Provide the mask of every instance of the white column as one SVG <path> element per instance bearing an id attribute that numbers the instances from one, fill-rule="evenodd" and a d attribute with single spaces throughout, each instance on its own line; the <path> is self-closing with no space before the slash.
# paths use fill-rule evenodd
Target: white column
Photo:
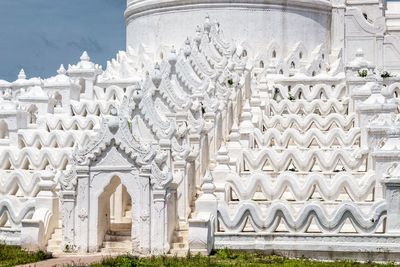
<path id="1" fill-rule="evenodd" d="M 76 209 L 75 219 L 76 223 L 75 234 L 75 238 L 78 248 L 79 252 L 84 253 L 89 252 L 89 199 L 90 195 L 89 188 L 89 166 L 77 166 L 77 174 L 78 182 L 77 186 Z"/>
<path id="2" fill-rule="evenodd" d="M 122 220 L 123 214 L 123 210 L 124 208 L 122 204 L 123 201 L 122 196 L 123 198 L 122 185 L 121 183 L 120 185 L 118 185 L 114 193 L 114 218 L 115 222 L 121 222 Z"/>
<path id="3" fill-rule="evenodd" d="M 63 191 L 60 193 L 62 206 L 61 213 L 63 229 L 62 228 L 63 234 L 62 249 L 67 252 L 71 252 L 75 250 L 75 237 L 74 233 L 75 229 L 75 195 L 76 197 L 75 191 Z"/>
<path id="4" fill-rule="evenodd" d="M 386 189 L 387 215 L 386 231 L 390 234 L 400 234 L 400 179 L 399 175 L 394 177 L 390 177 L 385 181 Z"/>
<path id="5" fill-rule="evenodd" d="M 151 253 L 157 255 L 166 253 L 169 249 L 169 245 L 167 241 L 166 231 L 167 225 L 166 216 L 165 212 L 166 208 L 165 197 L 166 199 L 166 190 L 158 189 L 153 189 L 152 194 L 153 201 L 152 202 L 152 213 L 151 218 L 152 222 L 151 237 Z"/>
<path id="6" fill-rule="evenodd" d="M 342 48 L 344 48 L 345 30 L 344 22 L 345 20 L 345 0 L 332 0 L 332 13 L 331 34 L 331 41 L 332 49 L 334 50 L 338 50 Z"/>

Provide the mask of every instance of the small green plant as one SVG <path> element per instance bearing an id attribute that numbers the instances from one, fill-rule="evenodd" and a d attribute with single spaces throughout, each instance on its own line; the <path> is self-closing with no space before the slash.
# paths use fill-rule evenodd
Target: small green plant
<path id="1" fill-rule="evenodd" d="M 31 252 L 26 251 L 17 246 L 9 246 L 4 244 L 0 244 L 0 267 L 16 266 L 17 265 L 24 264 L 41 261 L 51 258 L 51 254 L 47 253 L 43 251 Z"/>
<path id="2" fill-rule="evenodd" d="M 368 73 L 369 72 L 365 69 L 361 70 L 358 71 L 359 77 L 364 77 L 362 78 L 367 77 Z"/>
<path id="3" fill-rule="evenodd" d="M 387 71 L 383 71 L 381 74 L 382 79 L 383 78 L 385 78 L 394 77 L 391 75 L 392 74 Z"/>
<path id="4" fill-rule="evenodd" d="M 218 249 L 216 256 L 222 259 L 232 259 L 236 258 L 232 250 L 230 250 L 226 248 L 223 249 L 219 250 Z"/>
<path id="5" fill-rule="evenodd" d="M 66 244 L 64 247 L 64 250 L 63 251 L 67 253 L 71 253 L 76 251 L 76 247 L 73 245 Z"/>
<path id="6" fill-rule="evenodd" d="M 168 266 L 181 267 L 226 267 L 230 266 L 263 267 L 279 267 L 283 266 L 288 267 L 341 267 L 376 267 L 380 266 L 384 267 L 395 266 L 393 263 L 381 264 L 371 262 L 361 263 L 346 260 L 348 261 L 323 262 L 311 260 L 307 258 L 303 257 L 295 259 L 288 259 L 288 258 L 276 255 L 266 255 L 260 252 L 251 252 L 231 250 L 226 248 L 216 251 L 215 255 L 207 256 L 203 256 L 199 254 L 191 254 L 190 256 L 180 257 L 153 256 L 148 258 L 144 258 L 128 255 L 119 256 L 114 258 L 110 257 L 105 259 L 100 263 L 89 265 L 93 267 L 110 266 L 126 267 L 135 266 L 157 266 L 164 267 Z"/>
<path id="7" fill-rule="evenodd" d="M 296 99 L 289 91 L 288 96 L 288 100 L 292 101 L 296 100 Z"/>
<path id="8" fill-rule="evenodd" d="M 227 84 L 230 86 L 233 86 L 234 83 L 232 78 L 231 78 L 227 80 Z"/>

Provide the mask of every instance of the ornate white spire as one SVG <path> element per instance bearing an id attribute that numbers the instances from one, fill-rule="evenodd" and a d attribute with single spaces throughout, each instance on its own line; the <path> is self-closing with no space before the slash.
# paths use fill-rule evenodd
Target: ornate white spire
<path id="1" fill-rule="evenodd" d="M 21 69 L 18 75 L 18 79 L 24 80 L 25 78 L 26 80 L 26 75 L 24 69 Z"/>
<path id="2" fill-rule="evenodd" d="M 65 75 L 66 73 L 66 69 L 65 69 L 63 64 L 61 64 L 59 69 L 57 71 L 58 74 L 61 75 Z"/>
<path id="3" fill-rule="evenodd" d="M 90 60 L 90 58 L 87 52 L 88 51 L 84 51 L 80 58 L 81 61 L 84 61 L 89 62 Z"/>

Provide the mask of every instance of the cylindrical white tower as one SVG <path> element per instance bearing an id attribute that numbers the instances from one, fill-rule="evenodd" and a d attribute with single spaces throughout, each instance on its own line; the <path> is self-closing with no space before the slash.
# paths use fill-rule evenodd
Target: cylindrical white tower
<path id="1" fill-rule="evenodd" d="M 163 45 L 170 45 L 181 46 L 187 36 L 193 36 L 197 25 L 202 25 L 205 16 L 209 15 L 212 21 L 218 20 L 226 38 L 234 40 L 239 43 L 244 43 L 251 48 L 260 49 L 264 48 L 273 41 L 280 45 L 283 52 L 293 48 L 298 42 L 302 42 L 307 49 L 313 49 L 321 44 L 330 44 L 330 30 L 332 6 L 329 0 L 203 0 L 128 0 L 128 4 L 125 14 L 127 29 L 127 45 L 137 48 L 139 44 L 143 44 L 151 49 L 157 49 Z"/>

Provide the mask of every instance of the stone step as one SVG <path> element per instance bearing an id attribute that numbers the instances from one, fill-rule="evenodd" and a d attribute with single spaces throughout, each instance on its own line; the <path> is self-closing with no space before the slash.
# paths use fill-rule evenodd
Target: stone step
<path id="1" fill-rule="evenodd" d="M 178 224 L 178 230 L 189 230 L 188 225 L 188 223 L 187 222 L 179 221 Z"/>
<path id="2" fill-rule="evenodd" d="M 183 257 L 187 256 L 189 250 L 187 249 L 171 249 L 169 253 L 170 255 L 179 257 Z"/>
<path id="3" fill-rule="evenodd" d="M 108 233 L 105 233 L 111 236 L 131 236 L 131 229 L 128 230 L 124 231 L 112 231 L 110 230 L 106 232 Z"/>
<path id="4" fill-rule="evenodd" d="M 61 248 L 63 234 L 62 233 L 62 229 L 60 228 L 56 228 L 48 241 L 46 249 L 48 252 L 55 253 L 61 253 L 63 252 Z"/>
<path id="5" fill-rule="evenodd" d="M 47 247 L 47 252 L 51 252 L 53 255 L 54 257 L 54 254 L 61 254 L 64 252 L 60 249 L 62 248 L 54 247 Z"/>
<path id="6" fill-rule="evenodd" d="M 125 248 L 129 249 L 133 246 L 132 245 L 131 241 L 104 241 L 103 244 L 103 248 Z"/>
<path id="7" fill-rule="evenodd" d="M 188 231 L 175 231 L 174 235 L 173 236 L 173 242 L 180 243 L 182 243 L 187 242 L 188 236 Z"/>
<path id="8" fill-rule="evenodd" d="M 111 223 L 110 226 L 110 231 L 130 231 L 132 226 L 133 225 L 129 222 L 130 223 Z"/>
<path id="9" fill-rule="evenodd" d="M 62 232 L 63 232 L 61 228 L 56 228 L 54 231 L 53 235 L 56 234 L 62 234 Z"/>
<path id="10" fill-rule="evenodd" d="M 62 240 L 60 239 L 50 239 L 48 242 L 48 246 L 51 247 L 59 247 L 61 246 Z"/>
<path id="11" fill-rule="evenodd" d="M 123 217 L 121 221 L 121 223 L 126 224 L 131 224 L 132 220 L 132 218 L 131 217 L 127 218 L 129 217 Z"/>
<path id="12" fill-rule="evenodd" d="M 171 247 L 173 250 L 178 249 L 188 249 L 188 244 L 184 243 L 172 243 L 172 246 Z"/>
<path id="13" fill-rule="evenodd" d="M 116 221 L 115 219 L 111 220 L 111 224 L 109 225 L 113 225 L 115 224 L 117 225 L 121 224 L 126 225 L 124 224 L 128 225 L 127 224 L 131 225 L 132 223 L 132 218 L 122 217 L 120 220 Z M 116 226 L 119 227 L 121 226 Z"/>
<path id="14" fill-rule="evenodd" d="M 61 246 L 61 240 L 57 241 L 59 240 L 50 240 L 49 239 L 48 244 L 46 248 L 47 251 L 53 253 L 61 253 L 63 252 Z"/>
<path id="15" fill-rule="evenodd" d="M 186 240 L 182 237 L 176 236 L 173 236 L 172 241 L 172 242 L 177 243 L 182 243 Z"/>
<path id="16" fill-rule="evenodd" d="M 58 232 L 54 233 L 51 235 L 51 239 L 62 239 L 62 232 Z"/>
<path id="17" fill-rule="evenodd" d="M 185 231 L 176 231 L 175 234 L 180 237 L 188 237 L 189 233 L 189 231 L 187 230 L 183 230 Z"/>
<path id="18" fill-rule="evenodd" d="M 133 251 L 129 248 L 103 248 L 99 251 L 103 254 L 107 254 L 122 253 L 129 253 Z"/>
<path id="19" fill-rule="evenodd" d="M 106 234 L 104 240 L 105 241 L 129 241 L 131 240 L 131 236 L 126 234 L 122 235 L 114 235 Z"/>

